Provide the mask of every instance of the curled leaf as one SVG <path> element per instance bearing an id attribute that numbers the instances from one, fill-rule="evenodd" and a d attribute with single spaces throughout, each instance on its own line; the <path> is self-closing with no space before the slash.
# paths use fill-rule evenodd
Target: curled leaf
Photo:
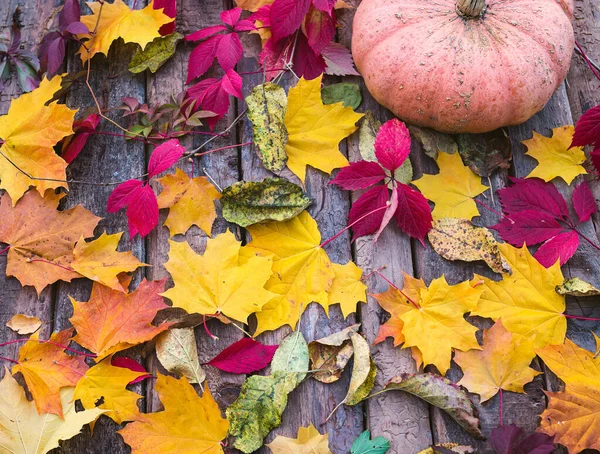
<path id="1" fill-rule="evenodd" d="M 347 405 L 354 405 L 358 403 L 368 396 L 374 385 L 377 369 L 375 364 L 370 355 L 370 350 L 367 341 L 358 333 L 351 333 L 350 336 L 354 352 L 354 363 L 350 383 L 347 394 L 343 402 Z"/>
<path id="2" fill-rule="evenodd" d="M 178 33 L 175 33 L 170 35 L 158 37 L 148 44 L 145 49 L 139 49 L 133 57 L 128 66 L 129 71 L 135 74 L 143 72 L 147 69 L 154 73 L 167 61 L 174 55 L 177 44 L 184 36 Z"/>
<path id="3" fill-rule="evenodd" d="M 172 329 L 159 335 L 156 341 L 156 350 L 157 356 L 160 362 L 168 371 L 177 375 L 186 377 L 190 383 L 202 383 L 205 379 L 206 375 L 199 363 L 195 336 L 192 328 L 181 328 L 179 329 Z"/>
<path id="4" fill-rule="evenodd" d="M 567 295 L 580 297 L 591 296 L 595 296 L 600 295 L 600 289 L 596 288 L 596 287 L 580 278 L 574 277 L 576 278 L 567 279 L 561 284 L 556 287 L 556 292 L 561 295 Z"/>
<path id="5" fill-rule="evenodd" d="M 351 326 L 324 338 L 313 341 L 308 346 L 311 363 L 311 370 L 320 370 L 313 375 L 313 378 L 324 383 L 332 383 L 339 380 L 345 367 L 352 356 L 354 351 L 350 338 L 350 334 L 358 332 L 360 324 L 356 324 Z"/>

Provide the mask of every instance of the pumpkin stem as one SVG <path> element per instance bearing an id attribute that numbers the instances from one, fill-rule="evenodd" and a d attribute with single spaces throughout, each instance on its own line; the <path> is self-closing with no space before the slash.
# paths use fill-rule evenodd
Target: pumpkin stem
<path id="1" fill-rule="evenodd" d="M 479 18 L 483 16 L 487 7 L 486 0 L 457 0 L 457 12 L 462 16 L 466 18 Z"/>

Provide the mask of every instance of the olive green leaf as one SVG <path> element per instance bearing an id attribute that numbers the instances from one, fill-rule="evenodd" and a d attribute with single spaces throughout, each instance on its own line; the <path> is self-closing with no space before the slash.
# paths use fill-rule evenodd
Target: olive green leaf
<path id="1" fill-rule="evenodd" d="M 308 371 L 309 363 L 309 356 L 308 347 L 305 339 L 300 331 L 295 331 L 282 340 L 273 357 L 271 363 L 271 373 L 279 372 L 292 373 L 296 379 L 298 384 L 306 377 L 306 373 L 302 373 Z"/>
<path id="2" fill-rule="evenodd" d="M 252 182 L 240 181 L 224 189 L 221 199 L 221 203 L 223 210 L 223 216 L 227 221 L 232 222 L 244 227 L 266 220 L 285 221 L 296 216 L 309 206 L 313 202 L 303 192 L 301 187 L 282 178 L 268 178 L 261 182 Z"/>
<path id="3" fill-rule="evenodd" d="M 591 296 L 595 296 L 600 295 L 600 289 L 598 289 L 591 284 L 579 278 L 575 277 L 576 278 L 567 279 L 560 285 L 556 287 L 556 292 L 561 295 L 567 295 L 581 297 Z"/>
<path id="4" fill-rule="evenodd" d="M 171 329 L 162 333 L 157 337 L 156 344 L 156 354 L 161 364 L 170 372 L 180 376 L 185 376 L 190 383 L 202 383 L 206 378 L 205 372 L 201 367 L 199 363 L 195 336 L 193 328 L 181 328 L 177 329 Z"/>
<path id="5" fill-rule="evenodd" d="M 452 137 L 448 135 L 431 129 L 418 127 L 410 124 L 408 127 L 411 134 L 421 145 L 425 154 L 437 161 L 438 152 L 443 152 L 449 154 L 453 154 L 458 152 L 458 146 Z"/>
<path id="6" fill-rule="evenodd" d="M 284 122 L 284 118 L 287 105 L 287 99 L 285 91 L 282 87 L 270 82 L 254 87 L 245 100 L 248 110 L 247 116 L 253 125 L 254 135 L 254 140 L 265 168 L 274 172 L 279 171 L 285 166 L 287 159 L 285 148 L 288 138 L 288 134 Z"/>
<path id="7" fill-rule="evenodd" d="M 337 84 L 330 85 L 322 87 L 321 95 L 323 103 L 327 105 L 342 102 L 344 106 L 354 109 L 358 108 L 362 101 L 362 97 L 360 88 L 357 84 L 349 83 L 339 83 Z"/>
<path id="8" fill-rule="evenodd" d="M 498 244 L 490 231 L 486 228 L 474 226 L 469 220 L 454 218 L 443 218 L 434 221 L 431 229 L 428 234 L 428 238 L 434 250 L 440 255 L 448 260 L 476 261 L 480 260 L 485 261 L 492 270 L 498 273 L 510 273 L 510 267 L 503 258 L 498 247 Z"/>
<path id="9" fill-rule="evenodd" d="M 311 363 L 311 370 L 320 370 L 311 377 L 323 383 L 332 383 L 339 380 L 345 367 L 349 361 L 353 354 L 353 347 L 350 338 L 350 334 L 358 332 L 360 324 L 356 324 L 351 326 L 324 338 L 313 341 L 308 346 Z"/>
<path id="10" fill-rule="evenodd" d="M 381 435 L 371 440 L 371 434 L 369 430 L 366 430 L 355 440 L 351 448 L 350 454 L 385 454 L 390 448 L 390 442 Z"/>
<path id="11" fill-rule="evenodd" d="M 148 69 L 154 73 L 168 60 L 173 56 L 178 42 L 183 39 L 183 35 L 177 33 L 165 36 L 158 37 L 148 44 L 144 50 L 139 49 L 133 57 L 129 64 L 128 68 L 130 72 L 135 74 L 140 73 Z"/>

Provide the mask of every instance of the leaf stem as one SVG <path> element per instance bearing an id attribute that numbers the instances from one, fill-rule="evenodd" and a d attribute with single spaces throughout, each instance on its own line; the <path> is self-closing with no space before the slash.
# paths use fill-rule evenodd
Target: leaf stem
<path id="1" fill-rule="evenodd" d="M 502 427 L 503 425 L 503 391 L 501 387 L 499 390 L 499 426 Z"/>
<path id="2" fill-rule="evenodd" d="M 390 280 L 377 270 L 373 270 L 383 279 L 393 288 L 402 294 L 407 300 L 411 302 L 414 307 L 419 310 L 421 309 L 416 302 L 412 299 Z"/>
<path id="3" fill-rule="evenodd" d="M 36 262 L 40 262 L 50 264 L 54 266 L 56 266 L 67 271 L 74 272 L 75 272 L 72 268 L 66 267 L 48 260 L 42 259 L 30 259 L 26 262 L 31 263 Z"/>
<path id="4" fill-rule="evenodd" d="M 593 64 L 581 46 L 577 41 L 575 41 L 576 49 L 581 55 L 590 69 L 593 73 L 596 78 L 600 80 L 600 75 L 597 70 L 596 68 L 597 66 Z"/>
<path id="5" fill-rule="evenodd" d="M 1 356 L 0 355 L 0 360 L 2 360 L 13 363 L 14 364 L 20 364 L 19 361 L 9 358 Z"/>
<path id="6" fill-rule="evenodd" d="M 10 249 L 11 246 L 9 245 L 0 251 L 0 255 L 4 254 L 6 252 Z"/>
<path id="7" fill-rule="evenodd" d="M 387 206 L 380 207 L 362 216 L 358 219 L 347 226 L 339 232 L 321 244 L 319 247 L 322 248 L 340 236 L 345 232 L 361 221 L 367 217 L 372 215 L 380 211 L 385 210 L 389 207 Z"/>
<path id="8" fill-rule="evenodd" d="M 206 322 L 207 315 L 205 315 L 203 315 L 203 325 L 204 329 L 208 336 L 214 340 L 214 341 L 218 340 L 218 337 L 212 334 L 209 329 Z M 209 316 L 216 316 L 214 315 L 208 315 Z"/>
<path id="9" fill-rule="evenodd" d="M 18 343 L 28 342 L 30 341 L 50 344 L 79 355 L 88 357 L 92 358 L 96 358 L 98 356 L 95 354 L 90 354 L 78 351 L 67 346 L 62 345 L 49 340 L 33 339 L 18 339 L 14 340 L 8 341 L 0 343 L 0 347 Z"/>
<path id="10" fill-rule="evenodd" d="M 200 153 L 197 153 L 193 156 L 197 157 L 200 157 L 204 155 L 228 149 L 234 148 L 241 147 L 253 144 L 253 143 L 254 142 L 250 141 L 244 143 L 232 145 L 227 146 L 214 149 Z"/>
<path id="11" fill-rule="evenodd" d="M 596 244 L 588 237 L 574 227 L 572 227 L 572 230 L 576 232 L 579 235 L 592 246 L 595 248 L 595 249 L 600 251 L 600 246 L 599 246 Z"/>
<path id="12" fill-rule="evenodd" d="M 562 315 L 566 317 L 564 318 L 580 320 L 593 321 L 600 321 L 600 318 L 594 318 L 579 316 L 564 314 Z"/>
<path id="13" fill-rule="evenodd" d="M 505 217 L 503 214 L 495 210 L 483 202 L 477 199 L 473 199 L 476 203 L 484 207 L 491 212 L 497 215 L 501 218 Z"/>

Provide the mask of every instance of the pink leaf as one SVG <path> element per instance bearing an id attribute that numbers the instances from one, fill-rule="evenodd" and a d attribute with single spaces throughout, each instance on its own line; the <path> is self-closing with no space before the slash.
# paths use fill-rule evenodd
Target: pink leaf
<path id="1" fill-rule="evenodd" d="M 352 228 L 355 238 L 375 233 L 378 229 L 384 217 L 384 209 L 370 215 L 359 221 L 360 218 L 375 210 L 386 206 L 389 198 L 389 194 L 387 186 L 383 185 L 378 185 L 368 190 L 359 197 L 353 204 L 349 213 L 349 224 L 356 222 Z"/>
<path id="2" fill-rule="evenodd" d="M 308 11 L 311 4 L 311 0 L 275 0 L 271 7 L 271 31 L 274 38 L 278 40 L 292 34 L 299 29 Z"/>
<path id="3" fill-rule="evenodd" d="M 398 198 L 399 194 L 397 189 L 392 191 L 391 197 L 388 203 L 388 206 L 384 213 L 380 226 L 373 239 L 373 243 L 377 242 L 378 238 L 394 216 L 398 207 L 398 202 L 399 204 Z"/>
<path id="4" fill-rule="evenodd" d="M 253 22 L 258 21 L 262 22 L 263 26 L 270 27 L 270 20 L 271 3 L 263 6 L 255 12 L 248 17 L 247 20 Z"/>
<path id="5" fill-rule="evenodd" d="M 185 147 L 181 146 L 177 139 L 172 139 L 155 148 L 150 158 L 148 165 L 148 179 L 168 169 L 179 160 L 185 151 Z"/>
<path id="6" fill-rule="evenodd" d="M 358 76 L 360 75 L 355 68 L 351 53 L 346 47 L 339 43 L 333 42 L 323 49 L 321 53 L 326 65 L 325 73 L 329 75 L 337 75 L 341 76 L 352 75 Z"/>
<path id="7" fill-rule="evenodd" d="M 331 12 L 335 6 L 336 0 L 312 0 L 314 7 L 322 11 L 327 12 Z"/>
<path id="8" fill-rule="evenodd" d="M 188 74 L 186 83 L 190 83 L 194 79 L 201 76 L 206 73 L 211 66 L 213 61 L 216 56 L 218 46 L 224 35 L 214 35 L 202 42 L 191 52 L 188 63 Z"/>
<path id="9" fill-rule="evenodd" d="M 419 192 L 407 185 L 399 183 L 396 189 L 398 196 L 398 206 L 395 217 L 396 222 L 399 228 L 408 235 L 419 240 L 424 246 L 424 238 L 432 227 L 432 218 L 431 209 L 426 198 Z"/>
<path id="10" fill-rule="evenodd" d="M 222 22 L 234 28 L 240 18 L 242 11 L 242 9 L 238 7 L 232 9 L 224 11 L 220 13 L 220 17 Z"/>
<path id="11" fill-rule="evenodd" d="M 383 180 L 386 176 L 385 172 L 378 163 L 369 161 L 360 161 L 350 163 L 350 165 L 341 169 L 334 179 L 329 184 L 335 184 L 346 190 L 354 190 L 365 189 Z"/>
<path id="12" fill-rule="evenodd" d="M 228 31 L 227 27 L 220 25 L 212 26 L 203 28 L 197 31 L 186 36 L 185 39 L 187 41 L 200 41 L 205 39 L 213 35 L 222 31 Z"/>
<path id="13" fill-rule="evenodd" d="M 294 71 L 298 77 L 303 77 L 308 80 L 312 80 L 320 76 L 325 71 L 325 62 L 322 56 L 315 53 L 309 45 L 306 37 L 302 32 L 297 35 L 295 52 L 293 58 L 293 67 Z"/>
<path id="14" fill-rule="evenodd" d="M 279 74 L 289 60 L 294 46 L 294 40 L 292 36 L 281 40 L 275 40 L 274 38 L 270 38 L 266 43 L 258 59 L 265 70 L 267 81 L 271 80 Z"/>
<path id="15" fill-rule="evenodd" d="M 547 268 L 553 265 L 560 258 L 560 266 L 564 265 L 574 254 L 577 250 L 580 242 L 577 232 L 573 231 L 567 231 L 559 234 L 551 238 L 539 247 L 534 256 L 543 266 Z"/>
<path id="16" fill-rule="evenodd" d="M 207 363 L 208 364 L 224 371 L 237 374 L 245 374 L 255 372 L 264 368 L 270 363 L 277 348 L 277 345 L 270 346 L 264 345 L 250 338 L 244 338 L 234 343 L 220 352 L 217 356 Z"/>
<path id="17" fill-rule="evenodd" d="M 129 230 L 131 240 L 135 235 L 139 233 L 141 237 L 144 237 L 154 229 L 158 224 L 159 213 L 157 199 L 152 189 L 149 185 L 145 185 L 133 192 L 128 204 L 127 213 Z"/>
<path id="18" fill-rule="evenodd" d="M 491 227 L 499 232 L 502 239 L 517 247 L 521 247 L 524 243 L 529 246 L 537 244 L 545 241 L 560 234 L 564 229 L 552 215 L 542 212 L 527 210 L 526 211 L 518 212 L 504 218 L 497 224 Z"/>
<path id="19" fill-rule="evenodd" d="M 116 212 L 124 208 L 129 204 L 134 193 L 140 189 L 143 183 L 141 181 L 132 179 L 118 185 L 111 193 L 107 201 L 107 210 L 110 214 Z"/>
<path id="20" fill-rule="evenodd" d="M 336 21 L 335 12 L 331 14 L 319 10 L 314 7 L 311 7 L 306 17 L 304 24 L 304 30 L 308 40 L 308 44 L 316 54 L 320 54 L 323 49 L 328 46 L 334 37 L 336 32 Z"/>
<path id="21" fill-rule="evenodd" d="M 523 438 L 524 430 L 513 424 L 498 427 L 492 430 L 491 437 L 491 444 L 497 454 L 551 454 L 555 448 L 553 441 L 554 437 L 541 433 L 535 433 Z"/>
<path id="22" fill-rule="evenodd" d="M 529 210 L 541 212 L 556 218 L 566 218 L 570 215 L 565 201 L 554 185 L 535 178 L 526 179 L 510 178 L 514 185 L 499 190 L 498 193 L 503 210 L 506 215 L 511 215 L 523 211 Z"/>
<path id="23" fill-rule="evenodd" d="M 130 385 L 137 383 L 147 378 L 153 377 L 150 373 L 147 373 L 146 369 L 141 364 L 134 360 L 130 358 L 124 357 L 113 357 L 111 360 L 111 365 L 116 367 L 125 368 L 137 372 L 145 372 L 146 374 L 139 377 L 128 383 Z"/>
<path id="24" fill-rule="evenodd" d="M 593 195 L 587 182 L 584 181 L 576 187 L 572 195 L 573 205 L 579 219 L 579 223 L 584 222 L 590 219 L 591 215 L 597 212 L 597 206 Z"/>
<path id="25" fill-rule="evenodd" d="M 591 145 L 596 143 L 600 144 L 600 105 L 590 109 L 583 114 L 576 125 L 571 147 Z"/>
<path id="26" fill-rule="evenodd" d="M 401 166 L 409 155 L 411 142 L 409 131 L 404 123 L 396 119 L 393 119 L 383 124 L 379 130 L 375 142 L 375 154 L 380 164 L 385 168 L 393 172 Z"/>
<path id="27" fill-rule="evenodd" d="M 243 53 L 243 48 L 240 40 L 237 34 L 232 33 L 230 34 L 222 35 L 219 43 L 217 47 L 217 51 L 216 55 L 218 62 L 225 71 L 232 70 L 241 58 Z"/>
<path id="28" fill-rule="evenodd" d="M 242 80 L 241 76 L 232 69 L 227 71 L 221 80 L 221 88 L 227 93 L 238 98 L 239 99 L 243 99 L 242 86 Z"/>
<path id="29" fill-rule="evenodd" d="M 238 32 L 247 31 L 251 31 L 256 30 L 256 26 L 254 25 L 253 21 L 247 19 L 237 22 L 234 28 L 234 31 Z"/>

